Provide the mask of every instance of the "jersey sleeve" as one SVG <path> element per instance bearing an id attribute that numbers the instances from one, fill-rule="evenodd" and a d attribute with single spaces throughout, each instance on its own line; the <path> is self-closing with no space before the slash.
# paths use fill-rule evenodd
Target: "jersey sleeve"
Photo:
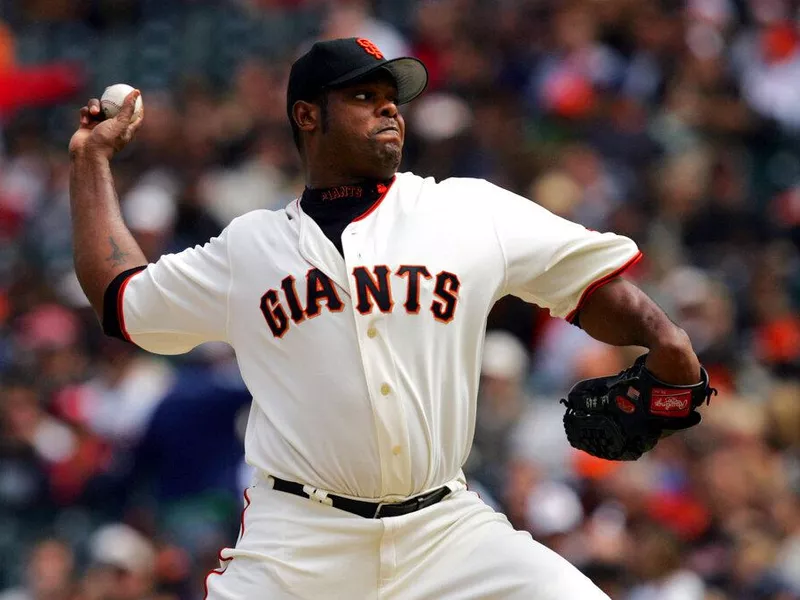
<path id="1" fill-rule="evenodd" d="M 104 332 L 134 343 L 145 350 L 159 354 L 178 354 L 187 352 L 202 343 L 212 341 L 227 341 L 228 299 L 231 277 L 228 247 L 228 234 L 226 230 L 218 237 L 213 238 L 203 246 L 197 246 L 176 254 L 164 255 L 155 263 L 122 273 L 106 290 L 103 323 Z"/>
<path id="2" fill-rule="evenodd" d="M 604 283 L 622 272 L 641 258 L 641 253 L 632 239 L 612 233 L 596 232 L 554 214 L 532 201 L 487 183 L 495 229 L 506 266 L 504 294 L 510 294 L 548 309 L 551 315 L 573 321 L 581 305 L 590 294 Z"/>

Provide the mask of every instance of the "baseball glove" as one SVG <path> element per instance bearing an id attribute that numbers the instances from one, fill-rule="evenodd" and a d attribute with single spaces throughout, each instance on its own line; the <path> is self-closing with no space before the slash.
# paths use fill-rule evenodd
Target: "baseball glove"
<path id="1" fill-rule="evenodd" d="M 573 386 L 566 400 L 561 401 L 567 408 L 563 421 L 567 437 L 571 445 L 592 455 L 609 460 L 636 460 L 644 453 L 652 449 L 661 438 L 674 432 L 697 425 L 702 420 L 697 408 L 718 392 L 709 385 L 709 378 L 705 369 L 701 367 L 701 382 L 691 385 L 671 385 L 658 380 L 645 366 L 646 354 L 639 357 L 631 367 L 614 376 L 600 377 L 580 381 Z"/>

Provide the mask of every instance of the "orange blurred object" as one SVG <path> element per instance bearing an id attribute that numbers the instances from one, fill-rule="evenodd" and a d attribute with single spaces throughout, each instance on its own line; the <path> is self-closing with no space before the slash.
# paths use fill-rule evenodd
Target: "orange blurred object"
<path id="1" fill-rule="evenodd" d="M 708 509 L 700 502 L 695 499 L 685 495 L 679 494 L 659 493 L 651 496 L 648 500 L 648 509 L 650 517 L 666 526 L 685 540 L 693 540 L 702 535 L 710 525 L 711 519 Z"/>
<path id="2" fill-rule="evenodd" d="M 0 21 L 0 74 L 13 68 L 15 62 L 14 43 L 14 38 L 10 28 Z"/>
<path id="3" fill-rule="evenodd" d="M 756 342 L 760 357 L 767 363 L 790 363 L 797 359 L 800 354 L 800 317 L 793 315 L 789 315 L 767 323 L 758 328 L 756 335 Z"/>
<path id="4" fill-rule="evenodd" d="M 574 470 L 578 475 L 586 479 L 599 480 L 606 478 L 615 472 L 620 468 L 622 463 L 598 458 L 581 451 L 575 450 L 572 455 L 572 459 Z"/>
<path id="5" fill-rule="evenodd" d="M 794 55 L 798 48 L 798 35 L 791 23 L 778 23 L 769 27 L 762 35 L 762 45 L 764 56 L 767 62 L 772 64 L 783 62 L 789 59 Z"/>

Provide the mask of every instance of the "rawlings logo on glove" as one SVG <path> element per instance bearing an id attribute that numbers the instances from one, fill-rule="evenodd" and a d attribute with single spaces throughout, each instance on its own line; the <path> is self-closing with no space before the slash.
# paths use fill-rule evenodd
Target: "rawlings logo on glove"
<path id="1" fill-rule="evenodd" d="M 572 446 L 595 456 L 610 460 L 635 460 L 654 447 L 660 438 L 669 433 L 697 425 L 702 420 L 697 408 L 718 392 L 710 386 L 707 371 L 701 367 L 701 381 L 693 385 L 671 385 L 658 380 L 645 366 L 646 355 L 642 355 L 635 361 L 633 366 L 617 375 L 584 380 L 576 383 L 562 402 L 568 407 L 563 420 L 568 440 Z"/>
<path id="2" fill-rule="evenodd" d="M 683 417 L 687 416 L 691 408 L 691 391 L 679 392 L 660 388 L 652 390 L 652 395 L 650 406 L 650 413 L 667 417 Z"/>

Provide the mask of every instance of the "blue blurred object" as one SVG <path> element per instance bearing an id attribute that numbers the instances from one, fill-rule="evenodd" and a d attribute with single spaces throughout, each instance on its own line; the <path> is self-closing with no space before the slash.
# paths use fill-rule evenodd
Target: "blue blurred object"
<path id="1" fill-rule="evenodd" d="M 210 490 L 216 490 L 233 495 L 237 502 L 241 494 L 237 481 L 237 470 L 243 458 L 243 442 L 236 428 L 236 419 L 240 411 L 249 407 L 251 396 L 245 388 L 232 386 L 209 368 L 191 365 L 180 369 L 173 389 L 154 412 L 136 453 L 136 471 L 145 474 L 152 485 L 152 490 L 158 502 L 168 502 L 182 499 Z"/>

